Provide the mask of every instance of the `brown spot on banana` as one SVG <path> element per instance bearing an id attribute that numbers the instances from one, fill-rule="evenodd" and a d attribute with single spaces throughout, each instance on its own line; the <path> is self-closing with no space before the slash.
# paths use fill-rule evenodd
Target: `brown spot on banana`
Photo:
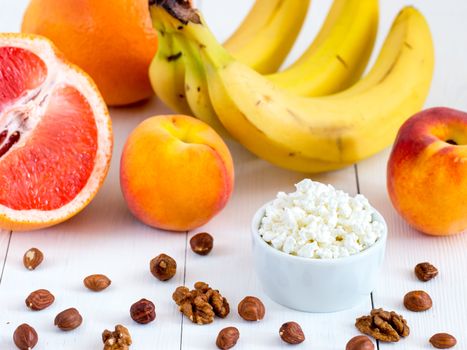
<path id="1" fill-rule="evenodd" d="M 167 59 L 168 62 L 172 62 L 177 61 L 180 57 L 181 59 L 182 53 L 183 52 L 178 52 L 178 53 L 168 56 Z"/>
<path id="2" fill-rule="evenodd" d="M 300 124 L 304 125 L 305 124 L 303 120 L 301 119 L 299 115 L 292 110 L 288 108 L 286 110 L 290 116 L 292 116 L 296 122 L 297 121 Z"/>
<path id="3" fill-rule="evenodd" d="M 344 69 L 348 69 L 349 67 L 346 61 L 338 54 L 337 53 L 336 57 L 339 62 L 346 68 Z"/>

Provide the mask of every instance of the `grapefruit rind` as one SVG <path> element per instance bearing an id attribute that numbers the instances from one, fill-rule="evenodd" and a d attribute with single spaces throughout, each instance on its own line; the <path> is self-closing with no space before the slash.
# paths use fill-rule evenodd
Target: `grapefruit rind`
<path id="1" fill-rule="evenodd" d="M 84 187 L 73 200 L 57 209 L 44 211 L 35 209 L 21 210 L 15 210 L 0 204 L 0 227 L 9 230 L 29 230 L 47 227 L 64 221 L 80 212 L 94 197 L 101 186 L 108 172 L 113 145 L 111 121 L 107 107 L 102 97 L 92 79 L 78 67 L 67 62 L 48 39 L 34 35 L 10 33 L 1 33 L 0 38 L 0 47 L 8 46 L 20 48 L 30 51 L 38 56 L 47 66 L 48 74 L 43 86 L 53 83 L 56 85 L 60 82 L 66 83 L 66 85 L 74 87 L 85 97 L 92 109 L 97 129 L 97 141 L 98 147 L 93 169 Z M 22 139 L 10 149 L 22 147 L 27 140 Z"/>

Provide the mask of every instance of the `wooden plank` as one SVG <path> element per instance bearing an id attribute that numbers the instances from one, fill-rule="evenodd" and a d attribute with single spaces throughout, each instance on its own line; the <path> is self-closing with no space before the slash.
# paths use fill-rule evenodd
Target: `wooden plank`
<path id="1" fill-rule="evenodd" d="M 50 230 L 33 233 L 14 234 L 5 272 L 5 279 L 0 288 L 0 348 L 12 348 L 11 335 L 17 323 L 30 322 L 40 331 L 41 343 L 36 349 L 67 349 L 100 348 L 100 332 L 118 322 L 129 325 L 135 340 L 135 349 L 161 347 L 179 349 L 180 317 L 170 297 L 173 290 L 183 282 L 185 237 L 155 231 L 137 223 L 127 212 L 121 198 L 118 183 L 118 166 L 121 144 L 134 125 L 143 118 L 161 110 L 154 103 L 133 108 L 114 110 L 113 115 L 118 138 L 110 177 L 94 202 L 79 216 L 67 223 Z M 349 338 L 357 333 L 353 326 L 354 318 L 368 311 L 370 304 L 346 312 L 326 315 L 315 315 L 293 312 L 277 305 L 264 296 L 257 282 L 251 263 L 249 228 L 250 219 L 257 207 L 273 197 L 278 190 L 291 190 L 293 184 L 305 176 L 280 170 L 254 158 L 236 145 L 232 145 L 237 168 L 237 185 L 235 194 L 225 211 L 204 228 L 216 236 L 216 247 L 211 256 L 201 258 L 188 251 L 186 282 L 191 285 L 198 280 L 204 280 L 222 291 L 230 300 L 233 311 L 229 318 L 201 328 L 184 321 L 183 349 L 214 349 L 214 340 L 218 330 L 228 325 L 236 325 L 242 333 L 238 349 L 260 349 L 281 348 L 276 332 L 283 321 L 295 320 L 302 324 L 309 340 L 300 348 L 341 349 Z M 385 189 L 385 172 L 386 154 L 361 163 L 359 170 L 361 190 L 388 220 L 390 231 L 385 269 L 375 296 L 376 305 L 403 312 L 412 327 L 412 336 L 397 345 L 397 349 L 430 349 L 427 340 L 433 332 L 448 331 L 456 335 L 459 341 L 458 348 L 462 349 L 466 341 L 463 326 L 466 322 L 466 285 L 463 281 L 463 267 L 467 264 L 464 251 L 466 236 L 436 239 L 423 236 L 408 228 L 390 206 Z M 437 68 L 434 85 L 428 105 L 446 105 L 467 109 L 467 91 L 463 77 L 467 75 L 467 67 L 464 63 L 465 46 L 457 44 L 464 40 L 467 3 L 451 0 L 442 3 L 413 0 L 414 4 L 426 14 L 432 26 L 437 48 Z M 223 2 L 212 0 L 199 0 L 206 10 L 206 16 L 220 38 L 225 38 L 246 11 L 251 1 Z M 152 278 L 147 270 L 148 260 L 161 252 L 168 253 L 178 260 L 180 268 L 177 277 L 172 281 L 162 284 Z M 262 323 L 246 324 L 235 313 L 237 303 L 247 294 L 257 295 L 265 301 L 268 315 Z M 158 310 L 158 320 L 153 325 L 137 326 L 128 317 L 129 305 L 141 297 L 153 299 Z M 77 306 L 86 318 L 83 327 L 75 332 L 63 334 L 53 328 L 53 319 L 56 313 L 67 306 Z M 408 290 L 424 288 L 433 296 L 434 308 L 426 313 L 416 314 L 403 310 L 402 297 Z M 52 289 L 58 300 L 50 310 L 34 313 L 27 311 L 22 301 L 32 289 L 46 287 Z M 112 287 L 102 294 L 94 295 L 83 289 L 81 281 L 85 275 L 98 272 L 107 273 L 114 281 Z M 21 9 L 28 1 L 22 0 L 0 12 L 0 31 L 10 31 L 20 27 Z M 441 276 L 427 284 L 420 284 L 411 273 L 414 264 L 428 259 L 440 268 Z M 45 264 L 35 272 L 25 271 L 21 263 L 22 253 L 35 244 L 47 254 Z M 353 171 L 349 169 L 315 178 L 355 194 Z M 407 2 L 396 0 L 381 3 L 381 30 L 378 41 L 380 45 L 395 14 Z M 8 240 L 8 234 L 0 234 L 0 260 Z M 330 1 L 316 3 L 312 11 L 323 11 Z M 296 57 L 305 46 L 299 43 L 291 57 Z M 317 30 L 318 22 L 308 21 L 306 25 Z M 228 22 L 219 13 L 230 13 Z M 306 36 L 312 37 L 311 31 L 306 30 Z"/>
<path id="2" fill-rule="evenodd" d="M 467 292 L 464 267 L 467 266 L 467 258 L 463 247 L 467 247 L 467 235 L 460 235 L 452 237 L 430 237 L 417 232 L 408 226 L 393 208 L 387 195 L 385 171 L 389 150 L 382 155 L 361 163 L 358 167 L 361 190 L 381 213 L 386 218 L 389 228 L 389 235 L 384 269 L 374 296 L 375 306 L 397 311 L 403 314 L 411 327 L 412 332 L 409 337 L 398 344 L 398 349 L 429 349 L 428 339 L 435 333 L 442 332 L 449 332 L 457 337 L 460 347 L 467 342 L 464 326 L 467 322 L 467 302 L 465 296 Z M 406 293 L 413 290 L 424 290 L 429 293 L 433 300 L 433 308 L 423 313 L 416 313 L 406 310 L 403 304 L 403 298 Z M 413 270 L 416 264 L 425 261 L 430 262 L 439 268 L 441 274 L 435 279 L 426 283 L 420 282 L 414 275 Z M 390 345 L 381 344 L 380 349 L 391 349 Z"/>
<path id="3" fill-rule="evenodd" d="M 412 329 L 412 334 L 397 345 L 397 349 L 432 349 L 428 341 L 432 334 L 439 332 L 450 332 L 458 338 L 458 348 L 462 349 L 466 348 L 467 338 L 464 327 L 467 322 L 467 303 L 465 297 L 467 293 L 467 285 L 464 281 L 464 268 L 467 264 L 467 257 L 464 252 L 467 242 L 467 235 L 442 238 L 429 237 L 421 234 L 410 228 L 394 210 L 386 192 L 386 165 L 390 150 L 357 165 L 361 190 L 385 217 L 389 226 L 389 236 L 384 270 L 374 297 L 376 306 L 399 311 L 406 317 Z M 467 75 L 467 67 L 462 61 L 465 56 L 465 48 L 457 44 L 462 41 L 465 30 L 465 17 L 467 13 L 467 2 L 446 1 L 441 7 L 439 3 L 417 0 L 412 3 L 426 16 L 431 27 L 436 49 L 436 69 L 430 95 L 426 105 L 431 106 L 442 105 L 467 110 L 467 92 L 465 80 L 458 78 Z M 433 309 L 423 313 L 415 313 L 405 310 L 402 301 L 407 291 L 425 289 L 433 298 Z M 379 43 L 389 28 L 392 19 L 406 2 L 398 0 L 389 2 L 381 1 L 381 25 Z M 440 275 L 434 280 L 427 283 L 418 282 L 413 273 L 413 269 L 416 264 L 424 261 L 430 261 L 440 269 Z M 392 345 L 380 344 L 380 349 L 391 349 Z"/>
<path id="4" fill-rule="evenodd" d="M 130 109 L 112 109 L 115 137 L 115 148 L 110 173 L 103 188 L 93 202 L 79 215 L 65 223 L 49 229 L 36 232 L 14 233 L 0 291 L 0 348 L 13 349 L 11 335 L 18 324 L 28 322 L 37 329 L 41 340 L 36 349 L 90 349 L 101 348 L 101 331 L 118 323 L 128 326 L 134 339 L 134 349 L 152 349 L 165 344 L 167 349 L 179 349 L 180 335 L 180 315 L 172 305 L 171 294 L 174 288 L 183 282 L 186 235 L 161 232 L 145 226 L 134 219 L 126 208 L 119 186 L 119 163 L 122 146 L 131 130 L 143 119 L 154 114 L 167 112 L 154 100 Z M 159 282 L 149 273 L 149 260 L 161 253 L 169 254 L 181 264 L 175 279 L 165 283 Z M 129 316 L 130 305 L 143 297 L 155 301 L 157 312 L 157 319 L 154 323 L 144 326 L 137 325 Z M 62 333 L 53 326 L 55 314 L 69 307 L 77 307 L 84 317 L 84 324 L 74 332 Z M 49 309 L 39 312 L 29 311 L 24 304 L 24 300 L 30 292 L 40 288 L 49 289 L 56 297 L 56 301 Z M 108 275 L 114 281 L 107 291 L 96 294 L 88 291 L 81 282 L 86 275 L 101 273 Z M 40 248 L 45 254 L 44 263 L 34 272 L 27 271 L 22 265 L 22 254 L 33 245 Z"/>

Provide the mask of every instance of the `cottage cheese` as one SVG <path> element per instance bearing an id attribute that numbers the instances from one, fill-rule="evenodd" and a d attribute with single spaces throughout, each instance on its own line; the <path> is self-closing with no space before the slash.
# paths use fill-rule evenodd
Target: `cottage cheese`
<path id="1" fill-rule="evenodd" d="M 288 254 L 311 258 L 326 259 L 344 257 L 361 252 L 375 243 L 383 235 L 384 226 L 381 222 L 372 220 L 375 211 L 363 195 L 352 196 L 331 186 L 306 179 L 295 185 L 296 191 L 292 193 L 279 192 L 276 199 L 267 207 L 259 231 L 262 238 L 273 247 Z"/>

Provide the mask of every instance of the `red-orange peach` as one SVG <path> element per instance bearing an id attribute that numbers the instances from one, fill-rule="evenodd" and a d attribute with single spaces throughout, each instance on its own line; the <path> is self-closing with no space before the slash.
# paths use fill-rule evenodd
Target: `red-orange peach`
<path id="1" fill-rule="evenodd" d="M 399 213 L 411 226 L 424 233 L 432 235 L 448 235 L 460 233 L 467 230 L 467 113 L 447 108 L 432 108 L 419 113 L 408 120 L 400 129 L 389 160 L 387 171 L 387 183 L 389 195 L 394 206 Z"/>
<path id="2" fill-rule="evenodd" d="M 135 128 L 129 137 L 125 145 L 121 159 L 120 170 L 121 189 L 130 211 L 140 220 L 149 226 L 172 231 L 187 231 L 203 225 L 224 208 L 233 190 L 234 178 L 234 171 L 232 157 L 227 147 L 219 135 L 208 125 L 194 118 L 180 115 L 150 117 Z"/>

